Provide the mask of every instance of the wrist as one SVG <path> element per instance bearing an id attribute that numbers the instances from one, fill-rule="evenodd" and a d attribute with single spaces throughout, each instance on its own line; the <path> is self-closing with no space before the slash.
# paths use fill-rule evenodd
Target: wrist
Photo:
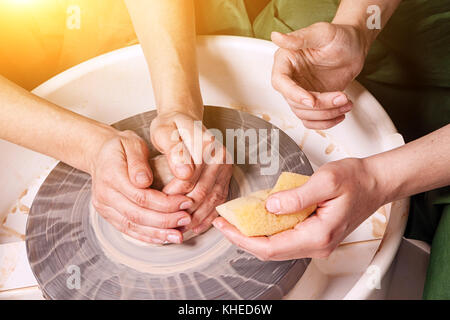
<path id="1" fill-rule="evenodd" d="M 359 14 L 350 14 L 345 10 L 338 10 L 338 11 L 332 22 L 333 24 L 340 25 L 345 25 L 351 27 L 355 32 L 358 38 L 359 43 L 363 49 L 365 56 L 366 56 L 373 42 L 381 30 L 377 29 L 372 29 L 367 26 L 367 16 L 361 13 Z"/>
<path id="2" fill-rule="evenodd" d="M 361 24 L 357 22 L 351 23 L 340 23 L 338 20 L 337 22 L 333 20 L 332 24 L 345 28 L 350 31 L 353 35 L 353 37 L 358 43 L 362 53 L 366 57 L 374 40 L 375 40 L 376 36 L 366 26 Z"/>
<path id="3" fill-rule="evenodd" d="M 158 116 L 167 116 L 171 114 L 182 114 L 186 115 L 195 120 L 197 120 L 202 121 L 203 117 L 203 113 L 204 109 L 203 104 L 193 104 L 189 105 L 183 104 L 173 104 L 171 105 L 166 105 L 163 107 L 158 107 Z"/>
<path id="4" fill-rule="evenodd" d="M 94 171 L 96 164 L 96 160 L 99 153 L 107 141 L 119 136 L 121 132 L 111 126 L 100 123 L 95 123 L 92 127 L 90 131 L 90 136 L 89 143 L 86 147 L 86 152 L 84 153 L 84 157 L 82 166 L 82 170 L 92 175 Z"/>
<path id="5" fill-rule="evenodd" d="M 397 190 L 398 189 L 395 183 L 395 176 L 389 172 L 389 164 L 385 164 L 383 158 L 376 155 L 361 159 L 366 172 L 374 182 L 373 185 L 372 190 L 368 190 L 377 195 L 381 206 L 396 200 Z"/>

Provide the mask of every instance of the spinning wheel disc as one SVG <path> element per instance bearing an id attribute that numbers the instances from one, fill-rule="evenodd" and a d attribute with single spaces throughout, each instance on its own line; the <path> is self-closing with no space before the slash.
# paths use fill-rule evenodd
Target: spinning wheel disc
<path id="1" fill-rule="evenodd" d="M 229 243 L 216 229 L 212 228 L 207 232 L 180 245 L 154 246 L 144 246 L 128 241 L 92 209 L 90 204 L 91 190 L 91 179 L 89 175 L 60 162 L 50 174 L 41 187 L 33 203 L 27 223 L 26 242 L 30 265 L 45 296 L 51 299 L 280 299 L 293 287 L 308 266 L 309 259 L 275 262 L 263 262 Z M 256 190 L 272 187 L 281 171 L 289 171 L 309 175 L 313 172 L 307 158 L 293 140 L 279 129 L 279 150 L 276 154 L 279 160 L 278 171 L 271 175 L 261 175 L 261 164 L 236 164 L 230 185 L 229 200 Z M 271 144 L 270 130 L 277 128 L 264 120 L 243 112 L 219 107 L 205 107 L 205 127 L 216 128 L 225 133 L 227 129 L 250 128 L 269 129 L 267 140 Z M 151 111 L 121 121 L 114 125 L 119 130 L 133 130 L 147 141 L 153 154 L 157 154 L 149 141 L 149 125 L 157 112 Z M 80 274 L 79 288 L 69 284 L 75 272 Z"/>

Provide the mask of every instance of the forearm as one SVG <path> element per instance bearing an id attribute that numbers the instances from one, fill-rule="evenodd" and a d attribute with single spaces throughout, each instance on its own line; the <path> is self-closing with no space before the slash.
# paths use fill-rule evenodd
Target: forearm
<path id="1" fill-rule="evenodd" d="M 358 29 L 364 40 L 367 50 L 378 35 L 385 26 L 392 15 L 402 0 L 341 0 L 338 10 L 334 18 L 332 23 L 338 24 L 351 25 Z M 367 25 L 367 21 L 370 15 L 366 10 L 372 5 L 376 5 L 380 10 L 380 28 L 369 29 Z"/>
<path id="2" fill-rule="evenodd" d="M 377 187 L 379 191 L 384 194 L 386 203 L 422 192 L 445 186 L 450 184 L 450 124 L 430 134 L 396 149 L 364 159 L 369 169 L 377 179 Z"/>
<path id="3" fill-rule="evenodd" d="M 200 92 L 196 56 L 195 10 L 193 0 L 172 0 L 168 1 L 154 0 L 125 0 L 147 61 L 151 76 L 153 88 L 159 113 L 163 112 L 180 111 L 201 119 L 203 112 L 203 104 Z"/>
<path id="4" fill-rule="evenodd" d="M 69 111 L 38 97 L 0 76 L 0 138 L 55 158 L 83 171 L 89 172 L 92 158 L 104 142 L 116 132 L 113 128 Z"/>

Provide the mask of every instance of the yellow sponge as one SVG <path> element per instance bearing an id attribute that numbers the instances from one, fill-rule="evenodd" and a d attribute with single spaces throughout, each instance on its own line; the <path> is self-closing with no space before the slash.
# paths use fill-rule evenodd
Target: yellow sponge
<path id="1" fill-rule="evenodd" d="M 283 171 L 273 189 L 263 190 L 255 192 L 245 197 L 238 198 L 223 204 L 216 208 L 218 213 L 237 228 L 242 233 L 247 236 L 269 236 L 292 228 L 297 224 L 305 219 L 316 210 L 316 206 L 309 207 L 299 212 L 287 215 L 278 215 L 268 212 L 265 208 L 265 202 L 269 195 L 278 192 L 298 187 L 307 182 L 310 177 L 294 173 L 284 172 Z"/>

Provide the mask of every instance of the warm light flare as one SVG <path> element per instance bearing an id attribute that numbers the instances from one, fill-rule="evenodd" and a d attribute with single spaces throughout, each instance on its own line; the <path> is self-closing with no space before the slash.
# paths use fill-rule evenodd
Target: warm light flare
<path id="1" fill-rule="evenodd" d="M 29 4 L 34 0 L 6 0 L 12 4 L 23 5 Z"/>

